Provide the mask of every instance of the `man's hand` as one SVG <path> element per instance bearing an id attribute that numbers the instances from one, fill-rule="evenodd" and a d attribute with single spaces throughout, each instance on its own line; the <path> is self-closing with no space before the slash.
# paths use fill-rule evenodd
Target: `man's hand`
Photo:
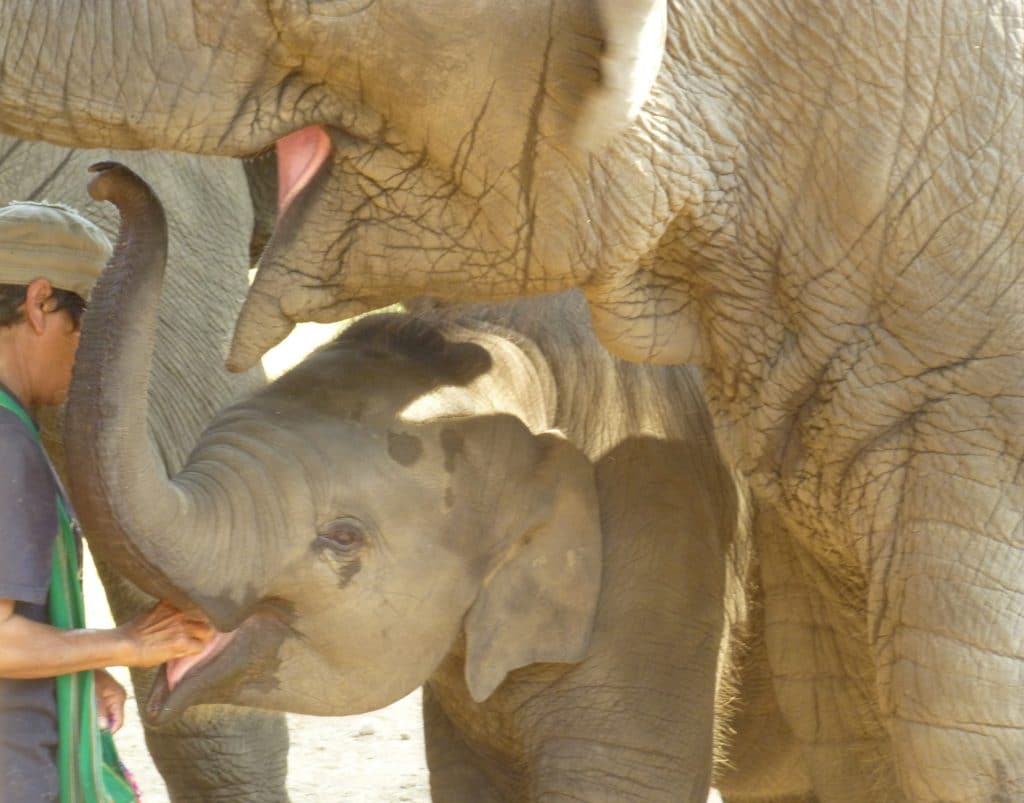
<path id="1" fill-rule="evenodd" d="M 115 629 L 63 629 L 31 620 L 14 612 L 14 600 L 0 598 L 0 678 L 21 679 L 42 678 L 117 665 L 145 667 L 155 666 L 172 659 L 200 653 L 216 633 L 201 616 L 182 613 L 167 603 L 159 603 L 150 611 Z"/>
<path id="2" fill-rule="evenodd" d="M 124 723 L 124 712 L 126 697 L 126 691 L 106 670 L 96 669 L 94 674 L 96 700 L 100 729 L 108 729 L 112 733 L 116 733 Z"/>
<path id="3" fill-rule="evenodd" d="M 206 621 L 186 615 L 166 602 L 160 602 L 149 611 L 135 618 L 118 629 L 128 641 L 133 652 L 127 666 L 148 667 L 157 666 L 170 660 L 200 653 L 216 632 Z"/>

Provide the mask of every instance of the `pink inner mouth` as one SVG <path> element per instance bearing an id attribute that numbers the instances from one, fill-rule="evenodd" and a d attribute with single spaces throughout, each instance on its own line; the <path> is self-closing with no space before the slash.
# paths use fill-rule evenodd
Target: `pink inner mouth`
<path id="1" fill-rule="evenodd" d="M 204 660 L 220 652 L 232 639 L 236 631 L 226 633 L 218 633 L 208 642 L 203 651 L 198 654 L 171 660 L 166 663 L 166 674 L 168 689 L 172 691 L 184 675 L 192 668 Z"/>
<path id="2" fill-rule="evenodd" d="M 278 171 L 278 219 L 283 215 L 288 206 L 309 182 L 326 160 L 330 152 L 331 142 L 326 130 L 322 126 L 317 125 L 304 128 L 289 134 L 277 141 L 276 148 Z"/>

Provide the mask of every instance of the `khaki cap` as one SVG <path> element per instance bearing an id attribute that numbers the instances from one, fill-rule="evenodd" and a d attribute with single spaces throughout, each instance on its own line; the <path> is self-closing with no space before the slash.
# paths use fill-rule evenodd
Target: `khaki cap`
<path id="1" fill-rule="evenodd" d="M 47 278 L 54 287 L 74 292 L 87 299 L 97 278 L 104 267 L 112 251 L 112 246 L 104 232 L 73 209 L 64 205 L 22 201 L 0 207 L 0 284 L 26 285 L 38 278 Z"/>

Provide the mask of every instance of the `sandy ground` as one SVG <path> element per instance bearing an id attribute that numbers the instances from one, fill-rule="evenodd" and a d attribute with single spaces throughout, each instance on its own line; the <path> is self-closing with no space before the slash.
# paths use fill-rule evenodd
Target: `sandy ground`
<path id="1" fill-rule="evenodd" d="M 289 757 L 288 789 L 293 803 L 426 803 L 430 800 L 428 775 L 425 763 L 419 695 L 418 691 L 388 707 L 373 713 L 351 717 L 329 718 L 288 715 L 291 746 Z M 169 797 L 145 747 L 141 723 L 126 669 L 114 667 L 111 671 L 129 691 L 125 725 L 115 737 L 123 761 L 134 774 L 143 791 L 143 803 L 169 803 Z M 264 368 L 274 377 L 333 334 L 335 327 L 304 324 L 264 359 Z M 113 626 L 102 589 L 88 555 L 85 568 L 85 596 L 88 608 L 88 623 L 92 628 Z M 721 801 L 714 793 L 708 803 Z"/>

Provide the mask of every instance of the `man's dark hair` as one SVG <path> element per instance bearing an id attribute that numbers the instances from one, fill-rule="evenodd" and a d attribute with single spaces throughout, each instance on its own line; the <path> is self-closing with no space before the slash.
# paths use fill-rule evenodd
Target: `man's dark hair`
<path id="1" fill-rule="evenodd" d="M 0 284 L 0 328 L 12 326 L 24 319 L 24 311 L 20 309 L 25 302 L 28 285 Z M 67 309 L 77 330 L 82 314 L 86 306 L 86 301 L 78 294 L 68 290 L 53 288 L 52 298 L 57 302 L 53 310 Z"/>

